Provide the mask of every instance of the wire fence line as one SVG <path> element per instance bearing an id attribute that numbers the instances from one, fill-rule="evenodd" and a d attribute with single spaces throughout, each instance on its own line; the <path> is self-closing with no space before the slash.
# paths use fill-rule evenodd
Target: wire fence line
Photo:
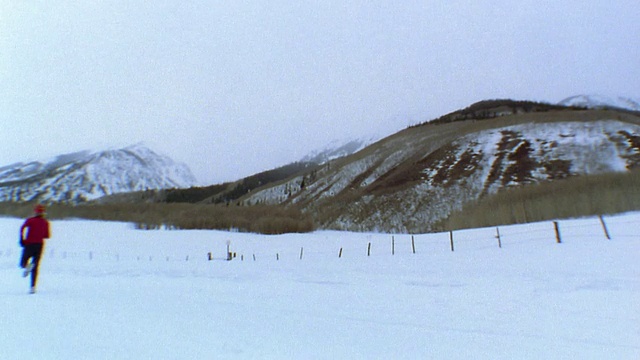
<path id="1" fill-rule="evenodd" d="M 212 246 L 211 250 L 190 253 L 173 251 L 172 253 L 144 252 L 135 253 L 125 249 L 121 251 L 87 250 L 75 250 L 52 246 L 45 246 L 44 258 L 58 262 L 91 262 L 130 263 L 134 262 L 163 263 L 226 261 L 279 261 L 285 259 L 297 259 L 302 260 L 332 257 L 337 258 L 357 258 L 383 256 L 405 256 L 413 254 L 435 254 L 445 252 L 465 252 L 490 248 L 505 249 L 529 245 L 537 246 L 589 241 L 610 241 L 634 239 L 640 239 L 640 235 L 634 230 L 638 223 L 632 220 L 608 219 L 601 216 L 592 218 L 524 224 L 475 229 L 470 229 L 428 234 L 363 234 L 349 235 L 348 240 L 332 239 L 331 244 L 314 244 L 308 241 L 286 242 L 275 245 L 266 242 L 255 241 L 249 244 L 241 241 L 227 242 L 226 247 Z M 3 263 L 16 262 L 22 251 L 17 247 L 0 249 L 0 259 Z M 305 235 L 301 234 L 299 238 L 303 239 Z"/>

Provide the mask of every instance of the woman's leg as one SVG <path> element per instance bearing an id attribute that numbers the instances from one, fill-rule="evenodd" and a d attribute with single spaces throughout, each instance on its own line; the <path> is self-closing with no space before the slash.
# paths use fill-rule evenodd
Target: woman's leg
<path id="1" fill-rule="evenodd" d="M 43 246 L 42 244 L 35 244 L 34 246 L 33 244 L 33 249 L 32 260 L 33 268 L 31 272 L 31 288 L 35 288 L 37 280 L 39 265 L 40 259 L 42 254 Z"/>
<path id="2" fill-rule="evenodd" d="M 22 269 L 26 268 L 29 258 L 30 256 L 31 258 L 30 252 L 28 248 L 29 247 L 25 245 L 23 248 L 22 253 L 21 259 L 19 264 Z"/>

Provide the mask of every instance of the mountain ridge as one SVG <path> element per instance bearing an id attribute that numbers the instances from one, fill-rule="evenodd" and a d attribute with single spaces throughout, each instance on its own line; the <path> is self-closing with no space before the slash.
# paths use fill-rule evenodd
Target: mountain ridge
<path id="1" fill-rule="evenodd" d="M 195 185 L 196 179 L 185 164 L 178 163 L 166 156 L 157 154 L 143 144 L 136 144 L 119 149 L 110 149 L 99 151 L 86 150 L 57 156 L 43 161 L 20 162 L 0 168 L 0 201 L 11 201 L 18 202 L 31 201 L 77 203 L 95 199 L 108 195 L 126 192 L 177 187 L 189 187 Z"/>
<path id="2" fill-rule="evenodd" d="M 616 97 L 605 96 L 605 95 L 592 94 L 590 95 L 577 95 L 566 98 L 559 102 L 558 105 L 582 107 L 590 109 L 602 109 L 611 108 L 627 110 L 636 112 L 640 112 L 640 101 L 627 97 L 618 96 Z"/>

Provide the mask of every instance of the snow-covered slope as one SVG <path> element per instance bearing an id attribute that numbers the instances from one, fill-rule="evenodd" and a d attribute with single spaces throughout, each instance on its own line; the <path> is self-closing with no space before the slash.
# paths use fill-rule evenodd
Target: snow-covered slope
<path id="1" fill-rule="evenodd" d="M 377 141 L 382 137 L 370 137 L 366 138 L 346 140 L 334 140 L 326 146 L 313 151 L 300 160 L 302 162 L 309 162 L 319 164 L 323 164 L 327 162 L 338 158 L 347 156 L 356 153 Z"/>
<path id="2" fill-rule="evenodd" d="M 612 97 L 600 95 L 577 95 L 575 96 L 569 97 L 559 102 L 560 105 L 582 107 L 591 109 L 614 108 L 636 111 L 640 111 L 640 101 L 625 97 Z"/>
<path id="3" fill-rule="evenodd" d="M 177 188 L 193 186 L 196 180 L 188 167 L 165 156 L 157 154 L 142 144 L 138 144 L 121 149 L 98 151 L 85 151 L 62 155 L 47 161 L 37 161 L 26 163 L 18 163 L 0 168 L 0 201 L 36 201 L 77 202 L 96 199 L 106 195 L 152 189 Z"/>
<path id="4" fill-rule="evenodd" d="M 364 152 L 329 163 L 315 171 L 251 193 L 243 200 L 248 204 L 297 204 L 310 213 L 323 215 L 319 226 L 326 228 L 365 231 L 379 230 L 404 232 L 411 231 L 430 231 L 429 225 L 444 218 L 467 203 L 487 194 L 493 194 L 504 188 L 576 176 L 619 172 L 640 168 L 640 118 L 616 111 L 584 111 L 568 109 L 534 114 L 519 114 L 481 121 L 471 120 L 410 128 L 375 144 Z M 633 120 L 622 122 L 624 115 Z"/>

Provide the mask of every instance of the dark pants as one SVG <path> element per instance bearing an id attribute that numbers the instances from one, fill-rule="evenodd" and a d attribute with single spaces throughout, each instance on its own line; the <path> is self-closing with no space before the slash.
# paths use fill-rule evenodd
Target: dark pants
<path id="1" fill-rule="evenodd" d="M 30 258 L 33 265 L 33 269 L 31 273 L 31 286 L 35 287 L 37 280 L 39 263 L 42 253 L 43 248 L 43 244 L 26 244 L 23 249 L 20 265 L 23 269 L 26 267 Z"/>

